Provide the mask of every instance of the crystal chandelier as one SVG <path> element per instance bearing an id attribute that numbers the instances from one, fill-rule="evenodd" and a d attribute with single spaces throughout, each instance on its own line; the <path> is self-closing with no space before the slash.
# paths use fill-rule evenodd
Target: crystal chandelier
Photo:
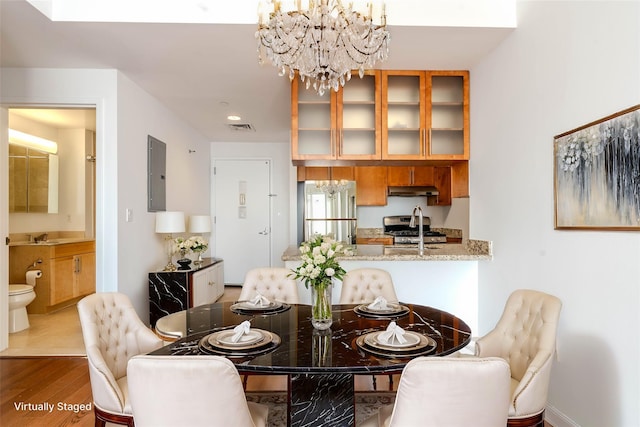
<path id="1" fill-rule="evenodd" d="M 330 198 L 334 197 L 336 193 L 346 190 L 348 186 L 348 180 L 321 180 L 316 182 L 316 188 L 320 189 L 324 193 Z"/>
<path id="2" fill-rule="evenodd" d="M 258 9 L 259 20 L 257 33 L 259 62 L 263 63 L 266 56 L 278 69 L 280 75 L 287 75 L 292 81 L 297 71 L 308 90 L 311 85 L 321 96 L 327 90 L 332 89 L 336 91 L 350 79 L 352 70 L 357 70 L 361 79 L 366 68 L 372 68 L 376 62 L 386 60 L 388 55 L 389 33 L 386 29 L 385 6 L 383 0 L 365 2 L 360 0 L 358 7 L 351 2 L 345 7 L 341 0 L 261 0 Z"/>

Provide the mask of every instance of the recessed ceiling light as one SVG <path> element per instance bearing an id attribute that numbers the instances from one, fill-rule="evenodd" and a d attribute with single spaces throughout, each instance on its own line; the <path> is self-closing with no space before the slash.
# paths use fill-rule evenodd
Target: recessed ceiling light
<path id="1" fill-rule="evenodd" d="M 227 116 L 227 119 L 233 121 L 237 121 L 241 120 L 241 117 L 236 115 L 231 115 Z"/>

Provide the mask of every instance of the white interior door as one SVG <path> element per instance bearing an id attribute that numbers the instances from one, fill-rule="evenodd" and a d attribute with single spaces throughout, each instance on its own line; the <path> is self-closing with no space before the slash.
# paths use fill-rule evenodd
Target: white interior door
<path id="1" fill-rule="evenodd" d="M 214 202 L 215 228 L 213 237 L 215 241 L 215 256 L 224 260 L 224 276 L 226 284 L 242 284 L 247 271 L 252 268 L 270 266 L 271 231 L 270 204 L 270 160 L 260 159 L 256 160 L 248 159 L 237 160 L 217 159 L 213 162 L 214 193 L 212 198 Z"/>

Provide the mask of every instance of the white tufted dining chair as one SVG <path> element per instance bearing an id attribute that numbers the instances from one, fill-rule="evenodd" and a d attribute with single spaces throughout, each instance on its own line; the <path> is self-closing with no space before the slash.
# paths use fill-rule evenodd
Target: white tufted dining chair
<path id="1" fill-rule="evenodd" d="M 405 367 L 402 373 L 396 396 L 395 404 L 381 407 L 378 413 L 363 422 L 359 427 L 403 427 L 410 426 L 433 427 L 466 427 L 470 426 L 489 427 L 502 427 L 506 426 L 509 401 L 510 376 L 508 363 L 500 358 L 456 358 L 426 357 L 422 356 L 411 360 Z"/>
<path id="2" fill-rule="evenodd" d="M 513 292 L 508 299 L 501 317 L 492 331 L 477 340 L 475 346 L 475 355 L 479 357 L 501 357 L 509 363 L 511 374 L 511 389 L 508 425 L 522 427 L 529 426 L 542 427 L 544 423 L 544 412 L 546 405 L 552 365 L 555 352 L 557 330 L 562 303 L 557 297 L 539 291 L 522 289 Z"/>
<path id="3" fill-rule="evenodd" d="M 96 421 L 95 426 L 105 426 L 107 422 L 133 426 L 131 407 L 129 402 L 126 370 L 129 359 L 136 355 L 149 352 L 161 347 L 163 343 L 140 319 L 127 296 L 120 293 L 96 293 L 83 298 L 77 305 L 87 355 Z"/>
<path id="4" fill-rule="evenodd" d="M 342 288 L 340 298 L 340 304 L 358 304 L 372 302 L 379 296 L 383 297 L 389 302 L 397 303 L 398 299 L 395 290 L 391 276 L 387 271 L 375 268 L 361 268 L 352 270 L 346 273 L 342 281 Z"/>
<path id="5" fill-rule="evenodd" d="M 272 301 L 278 301 L 291 304 L 299 304 L 299 299 L 298 290 L 296 281 L 290 277 L 291 271 L 285 268 L 267 267 L 250 269 L 246 274 L 244 282 L 238 299 L 241 301 L 248 301 L 255 297 L 258 293 Z"/>
<path id="6" fill-rule="evenodd" d="M 232 362 L 225 357 L 209 355 L 187 356 L 159 356 L 139 355 L 129 360 L 127 372 L 131 404 L 136 427 L 185 426 L 193 427 L 204 426 L 237 427 L 266 427 L 269 408 L 262 404 L 247 402 L 238 371 Z"/>

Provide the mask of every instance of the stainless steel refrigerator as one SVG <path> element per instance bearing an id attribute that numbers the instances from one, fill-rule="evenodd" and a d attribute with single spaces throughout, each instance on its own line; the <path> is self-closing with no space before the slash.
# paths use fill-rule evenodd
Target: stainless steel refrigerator
<path id="1" fill-rule="evenodd" d="M 324 181 L 304 181 L 304 214 L 303 218 L 304 240 L 308 240 L 313 234 L 330 235 L 337 240 L 349 244 L 355 244 L 357 224 L 356 211 L 356 181 L 334 180 L 326 180 Z"/>

